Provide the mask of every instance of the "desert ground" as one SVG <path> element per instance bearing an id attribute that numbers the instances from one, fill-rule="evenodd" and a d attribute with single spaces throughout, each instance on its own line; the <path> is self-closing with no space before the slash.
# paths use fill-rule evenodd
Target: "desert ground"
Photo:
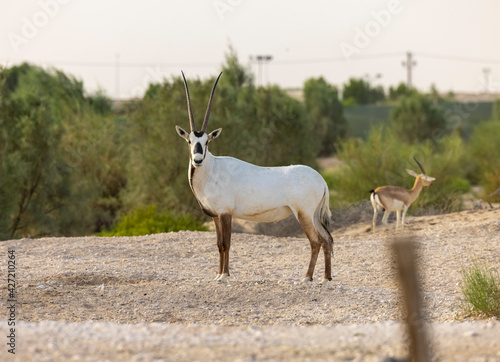
<path id="1" fill-rule="evenodd" d="M 340 360 L 387 361 L 407 357 L 407 339 L 395 263 L 390 246 L 397 238 L 409 235 L 414 237 L 422 289 L 423 320 L 414 321 L 428 332 L 433 360 L 500 361 L 500 321 L 468 314 L 463 307 L 461 288 L 461 270 L 469 266 L 474 258 L 483 260 L 498 269 L 500 262 L 500 208 L 496 207 L 435 216 L 408 217 L 405 231 L 396 233 L 393 226 L 372 231 L 369 223 L 364 222 L 334 230 L 333 280 L 325 285 L 318 283 L 323 279 L 324 261 L 320 252 L 313 282 L 302 283 L 310 256 L 309 241 L 301 235 L 282 237 L 244 233 L 233 233 L 230 263 L 231 275 L 227 284 L 214 281 L 218 265 L 218 254 L 214 232 L 178 232 L 135 237 L 85 237 L 12 240 L 0 243 L 3 280 L 0 290 L 3 312 L 0 316 L 1 360 L 36 361 L 115 361 L 167 361 Z M 8 353 L 8 310 L 10 306 L 7 279 L 8 254 L 12 249 L 15 255 L 15 355 Z"/>

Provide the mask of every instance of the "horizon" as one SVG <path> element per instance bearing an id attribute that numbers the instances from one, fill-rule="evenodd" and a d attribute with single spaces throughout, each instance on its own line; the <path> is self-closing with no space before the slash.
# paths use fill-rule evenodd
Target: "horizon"
<path id="1" fill-rule="evenodd" d="M 29 4 L 12 3 L 7 10 L 0 12 L 0 47 L 5 50 L 0 58 L 0 65 L 9 67 L 25 62 L 44 67 L 54 67 L 83 81 L 86 92 L 93 93 L 101 89 L 112 99 L 128 99 L 142 96 L 149 85 L 176 76 L 184 69 L 188 77 L 207 78 L 218 73 L 229 47 L 233 46 L 241 63 L 251 69 L 257 85 L 275 84 L 285 89 L 301 89 L 306 79 L 321 77 L 338 87 L 352 77 L 365 79 L 375 86 L 381 85 L 385 90 L 407 80 L 407 65 L 411 63 L 411 82 L 416 89 L 427 92 L 433 84 L 440 93 L 461 93 L 500 92 L 500 48 L 495 46 L 500 27 L 495 15 L 500 12 L 500 3 L 490 0 L 456 2 L 447 0 L 436 3 L 429 0 L 361 0 L 355 3 L 334 2 L 323 0 L 313 2 L 277 0 L 271 3 L 260 0 L 216 0 L 210 1 L 194 0 L 190 2 L 146 0 L 140 4 L 115 0 L 78 2 L 66 0 L 40 0 Z M 409 63 L 407 57 L 408 51 L 413 56 Z"/>

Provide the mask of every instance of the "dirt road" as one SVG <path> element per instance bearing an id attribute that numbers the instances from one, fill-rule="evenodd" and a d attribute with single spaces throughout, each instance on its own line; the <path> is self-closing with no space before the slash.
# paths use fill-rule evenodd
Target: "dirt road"
<path id="1" fill-rule="evenodd" d="M 316 269 L 314 282 L 300 284 L 306 270 L 310 252 L 307 238 L 284 238 L 246 234 L 234 234 L 231 250 L 231 276 L 227 285 L 212 281 L 217 272 L 218 256 L 214 232 L 181 232 L 138 237 L 104 238 L 93 237 L 28 239 L 1 242 L 2 270 L 6 276 L 8 250 L 15 250 L 16 277 L 16 355 L 17 360 L 128 360 L 333 360 L 337 359 L 374 360 L 404 356 L 406 352 L 401 306 L 393 258 L 388 247 L 395 234 L 394 230 L 367 232 L 369 224 L 334 231 L 333 282 L 320 286 L 324 267 L 321 253 Z M 433 355 L 440 360 L 500 360 L 500 323 L 494 319 L 474 320 L 461 309 L 460 272 L 474 257 L 486 260 L 493 266 L 500 267 L 500 208 L 434 216 L 408 218 L 406 232 L 417 237 L 418 261 L 421 269 L 425 320 L 417 322 L 427 326 L 431 334 Z M 9 308 L 7 281 L 0 288 L 3 311 Z M 8 312 L 0 316 L 0 335 L 8 336 Z M 11 358 L 5 337 L 0 359 Z"/>

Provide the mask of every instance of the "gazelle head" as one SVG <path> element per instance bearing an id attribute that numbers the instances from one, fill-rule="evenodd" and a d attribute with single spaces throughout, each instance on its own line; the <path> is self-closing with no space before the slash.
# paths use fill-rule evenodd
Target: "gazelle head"
<path id="1" fill-rule="evenodd" d="M 428 176 L 425 171 L 423 167 L 415 157 L 414 158 L 415 162 L 416 162 L 420 169 L 422 173 L 418 174 L 413 171 L 409 169 L 406 170 L 408 174 L 417 178 L 418 179 L 419 177 L 421 181 L 423 186 L 429 186 L 435 179 L 435 178 Z"/>
<path id="2" fill-rule="evenodd" d="M 215 130 L 208 134 L 206 132 L 211 109 L 211 106 L 215 90 L 217 84 L 222 72 L 218 76 L 214 84 L 210 97 L 201 130 L 197 132 L 194 120 L 190 97 L 187 83 L 183 71 L 182 73 L 185 87 L 191 132 L 189 133 L 180 127 L 176 126 L 177 133 L 189 143 L 190 155 L 191 164 L 195 167 L 201 166 L 206 156 L 208 143 L 219 136 L 222 130 L 221 128 Z"/>

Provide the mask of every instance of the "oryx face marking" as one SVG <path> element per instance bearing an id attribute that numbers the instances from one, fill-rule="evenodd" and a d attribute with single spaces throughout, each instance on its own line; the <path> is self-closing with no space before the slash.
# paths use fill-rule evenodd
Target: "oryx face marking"
<path id="1" fill-rule="evenodd" d="M 188 134 L 185 130 L 178 126 L 176 126 L 177 133 L 187 141 L 190 149 L 190 157 L 191 163 L 193 167 L 197 167 L 201 166 L 205 158 L 207 153 L 208 143 L 220 135 L 222 129 L 220 128 L 214 131 L 207 135 L 205 132 L 194 131 Z"/>
<path id="2" fill-rule="evenodd" d="M 201 166 L 202 163 L 205 157 L 208 141 L 208 136 L 205 132 L 199 136 L 192 132 L 189 136 L 189 141 L 188 141 L 190 149 L 190 156 L 193 166 L 196 167 Z"/>

